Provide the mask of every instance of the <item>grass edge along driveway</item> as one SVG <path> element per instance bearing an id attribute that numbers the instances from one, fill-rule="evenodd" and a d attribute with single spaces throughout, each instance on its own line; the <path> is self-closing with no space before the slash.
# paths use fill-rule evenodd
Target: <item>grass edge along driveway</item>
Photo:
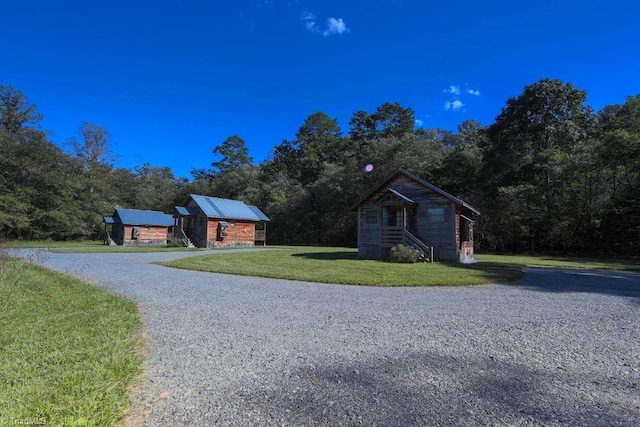
<path id="1" fill-rule="evenodd" d="M 574 258 L 535 256 L 495 255 L 477 255 L 478 263 L 467 265 L 449 262 L 405 264 L 399 264 L 375 260 L 359 259 L 355 249 L 347 248 L 312 247 L 271 247 L 279 250 L 228 254 L 215 254 L 193 257 L 162 263 L 165 266 L 202 271 L 260 277 L 338 284 L 383 286 L 422 286 L 471 285 L 493 283 L 504 283 L 521 279 L 526 265 L 540 265 L 570 268 L 614 269 L 619 270 L 640 271 L 640 267 L 637 262 L 622 260 L 594 260 Z"/>
<path id="2" fill-rule="evenodd" d="M 465 265 L 456 263 L 441 262 L 430 264 L 423 263 L 401 264 L 357 258 L 357 250 L 349 248 L 311 247 L 270 247 L 277 249 L 252 252 L 227 254 L 219 253 L 160 263 L 166 266 L 200 271 L 313 282 L 355 285 L 388 286 L 423 286 L 468 285 L 513 281 L 522 277 L 524 266 L 500 263 L 486 262 Z"/>
<path id="3" fill-rule="evenodd" d="M 142 355 L 141 322 L 135 303 L 120 298 L 75 278 L 0 254 L 0 361 L 0 423 L 43 423 L 49 425 L 108 426 L 121 424 L 129 406 L 129 392 L 142 371 Z"/>

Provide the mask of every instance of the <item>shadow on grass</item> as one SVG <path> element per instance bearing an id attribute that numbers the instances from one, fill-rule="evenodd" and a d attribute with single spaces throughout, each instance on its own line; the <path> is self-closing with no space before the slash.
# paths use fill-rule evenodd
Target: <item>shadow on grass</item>
<path id="1" fill-rule="evenodd" d="M 496 283 L 514 282 L 522 278 L 524 274 L 524 266 L 516 264 L 510 264 L 494 262 L 479 262 L 471 264 L 463 264 L 451 263 L 449 265 L 482 272 L 482 276 Z"/>
<path id="2" fill-rule="evenodd" d="M 618 271 L 576 269 L 549 267 L 528 267 L 523 279 L 508 285 L 539 291 L 561 293 L 569 292 L 584 293 L 593 293 L 633 298 L 640 304 L 640 274 Z"/>
<path id="3" fill-rule="evenodd" d="M 293 257 L 297 257 L 309 259 L 334 261 L 339 260 L 353 260 L 364 259 L 358 257 L 357 252 L 353 251 L 337 251 L 333 252 L 319 252 L 297 253 L 292 254 Z"/>

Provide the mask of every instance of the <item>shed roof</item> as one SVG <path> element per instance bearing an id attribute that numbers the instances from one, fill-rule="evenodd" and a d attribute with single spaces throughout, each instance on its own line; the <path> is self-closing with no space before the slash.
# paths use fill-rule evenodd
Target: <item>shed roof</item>
<path id="1" fill-rule="evenodd" d="M 270 219 L 257 207 L 253 205 L 247 205 L 261 221 L 270 221 Z"/>
<path id="2" fill-rule="evenodd" d="M 196 216 L 198 213 L 198 209 L 195 207 L 189 207 L 175 206 L 176 213 L 180 216 Z"/>
<path id="3" fill-rule="evenodd" d="M 401 174 L 428 188 L 437 193 L 451 200 L 457 204 L 465 207 L 474 213 L 480 216 L 480 213 L 477 209 L 460 199 L 455 197 L 454 196 L 435 186 L 402 169 L 398 169 L 391 174 L 373 188 L 352 207 L 352 211 L 358 208 L 357 207 L 382 188 L 389 184 L 396 177 Z M 390 190 L 395 193 L 395 190 Z"/>
<path id="4" fill-rule="evenodd" d="M 256 207 L 247 205 L 241 201 L 191 194 L 190 197 L 200 208 L 208 218 L 231 219 L 254 221 L 269 221 L 269 218 Z"/>
<path id="5" fill-rule="evenodd" d="M 115 211 L 113 216 L 114 222 L 130 225 L 159 226 L 174 226 L 174 220 L 172 216 L 158 211 L 127 209 L 117 208 Z"/>
<path id="6" fill-rule="evenodd" d="M 407 203 L 413 206 L 416 202 L 404 195 L 398 191 L 393 189 L 394 188 L 390 188 L 382 195 L 381 195 L 377 201 L 378 202 L 384 198 L 389 196 L 389 194 L 393 195 Z"/>
<path id="7" fill-rule="evenodd" d="M 109 216 L 104 216 L 103 219 L 105 224 L 114 224 L 114 220 L 113 217 Z"/>

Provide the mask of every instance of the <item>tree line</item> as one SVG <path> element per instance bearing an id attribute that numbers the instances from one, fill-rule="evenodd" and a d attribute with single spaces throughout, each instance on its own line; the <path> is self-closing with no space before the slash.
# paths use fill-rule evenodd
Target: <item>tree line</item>
<path id="1" fill-rule="evenodd" d="M 284 140 L 274 147 L 271 157 L 259 164 L 255 164 L 242 137 L 234 134 L 213 148 L 211 168 L 192 170 L 193 180 L 175 177 L 170 168 L 144 165 L 130 169 L 116 168 L 116 156 L 110 150 L 108 130 L 85 122 L 78 127 L 78 136 L 69 141 L 72 154 L 65 153 L 36 126 L 42 116 L 20 91 L 0 85 L 0 238 L 100 238 L 102 217 L 117 207 L 171 211 L 192 193 L 242 200 L 260 207 L 272 220 L 267 230 L 270 243 L 354 246 L 356 241 L 356 218 L 352 208 L 361 195 L 397 168 L 405 169 L 477 207 L 481 212 L 476 227 L 477 250 L 639 255 L 640 221 L 640 95 L 628 96 L 624 104 L 610 105 L 595 113 L 586 103 L 587 92 L 559 80 L 544 79 L 526 86 L 521 94 L 508 100 L 492 124 L 485 126 L 471 119 L 460 123 L 456 132 L 439 129 L 416 129 L 413 109 L 387 102 L 372 111 L 355 111 L 345 132 L 336 119 L 320 111 L 307 116 L 292 140 Z"/>

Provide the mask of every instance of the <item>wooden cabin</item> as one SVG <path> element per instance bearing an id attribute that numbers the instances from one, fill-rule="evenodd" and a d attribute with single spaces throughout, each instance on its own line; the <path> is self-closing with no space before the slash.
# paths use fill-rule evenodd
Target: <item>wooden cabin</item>
<path id="1" fill-rule="evenodd" d="M 353 208 L 358 214 L 358 254 L 362 257 L 378 259 L 388 258 L 391 247 L 400 243 L 420 249 L 430 260 L 448 260 L 466 263 L 474 262 L 473 235 L 474 215 L 479 215 L 479 211 L 470 205 L 435 186 L 399 168 L 367 193 Z"/>
<path id="2" fill-rule="evenodd" d="M 270 219 L 255 206 L 247 205 L 240 201 L 192 194 L 183 206 L 177 206 L 174 212 L 175 224 L 175 237 L 186 246 L 209 248 L 236 246 L 253 246 L 257 243 L 266 244 L 266 223 Z"/>
<path id="3" fill-rule="evenodd" d="M 156 211 L 127 209 L 117 208 L 112 217 L 104 217 L 105 229 L 105 243 L 109 244 L 126 245 L 165 245 L 172 236 L 174 221 L 171 215 Z"/>

